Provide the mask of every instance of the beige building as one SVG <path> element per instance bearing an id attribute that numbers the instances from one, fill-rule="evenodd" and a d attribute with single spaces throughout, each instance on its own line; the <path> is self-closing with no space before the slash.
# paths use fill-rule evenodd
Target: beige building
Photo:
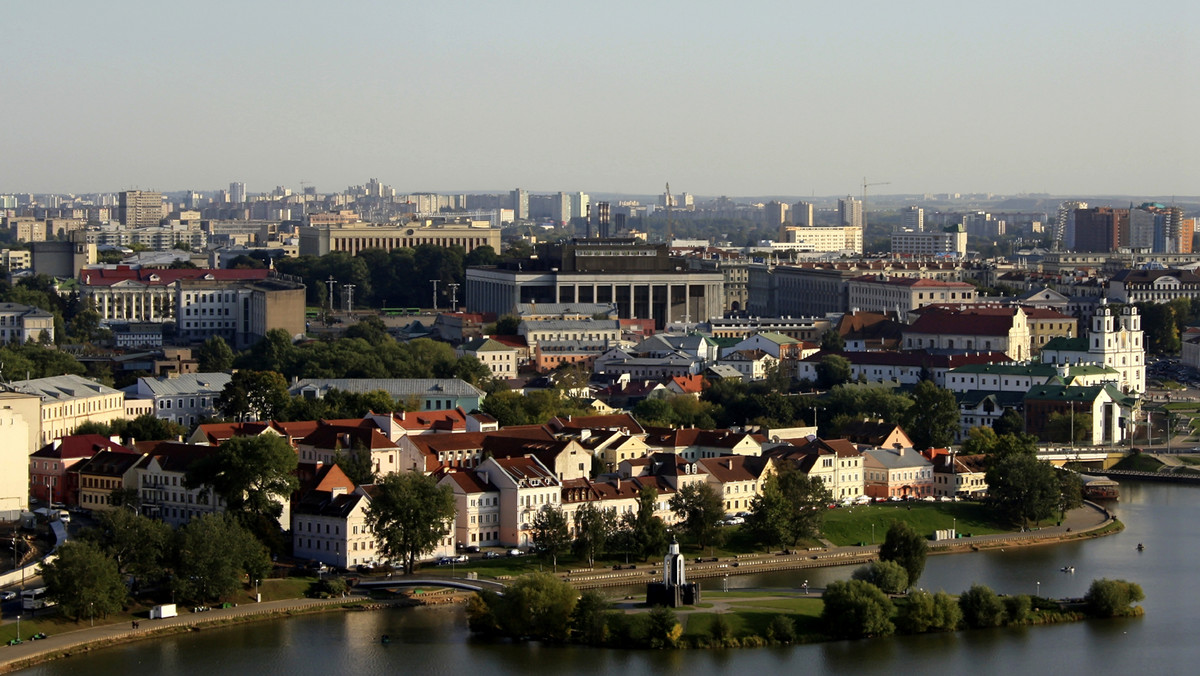
<path id="1" fill-rule="evenodd" d="M 895 312 L 898 308 L 901 313 L 934 304 L 950 303 L 959 304 L 971 304 L 976 302 L 976 291 L 973 285 L 963 282 L 903 277 L 890 277 L 883 275 L 866 275 L 847 280 L 847 300 L 849 309 L 873 312 Z"/>
<path id="2" fill-rule="evenodd" d="M 54 319 L 53 315 L 39 308 L 15 303 L 0 303 L 0 343 L 14 343 L 37 342 L 54 343 Z"/>
<path id="3" fill-rule="evenodd" d="M 125 409 L 123 392 L 77 375 L 63 375 L 52 377 L 11 382 L 8 387 L 14 392 L 37 396 L 41 402 L 41 435 L 38 444 L 46 444 L 56 438 L 72 434 L 77 426 L 86 421 L 109 423 L 124 416 Z"/>
<path id="4" fill-rule="evenodd" d="M 30 491 L 30 474 L 19 470 L 30 462 L 29 456 L 35 449 L 29 447 L 29 428 L 31 423 L 36 425 L 36 420 L 27 421 L 21 413 L 9 407 L 0 408 L 0 466 L 6 467 L 6 471 L 0 473 L 0 518 L 10 521 L 17 521 L 22 511 L 28 509 L 28 502 Z"/>
<path id="5" fill-rule="evenodd" d="M 490 370 L 494 377 L 501 379 L 512 379 L 517 377 L 518 359 L 518 349 L 489 338 L 484 337 L 470 340 L 459 347 L 456 351 L 459 356 L 472 356 L 476 358 Z"/>
<path id="6" fill-rule="evenodd" d="M 748 511 L 754 498 L 761 494 L 762 481 L 774 470 L 774 460 L 770 458 L 731 455 L 704 459 L 698 461 L 702 471 L 707 474 L 707 483 L 722 497 L 725 511 L 729 513 Z"/>
<path id="7" fill-rule="evenodd" d="M 489 246 L 499 254 L 501 250 L 501 230 L 490 226 L 488 222 L 456 223 L 434 223 L 426 221 L 421 223 L 389 224 L 348 223 L 301 226 L 299 230 L 300 254 L 320 256 L 332 252 L 345 252 L 353 255 L 367 249 L 382 249 L 386 251 L 401 248 L 414 248 L 426 244 L 445 247 L 460 246 L 468 253 L 483 246 Z"/>

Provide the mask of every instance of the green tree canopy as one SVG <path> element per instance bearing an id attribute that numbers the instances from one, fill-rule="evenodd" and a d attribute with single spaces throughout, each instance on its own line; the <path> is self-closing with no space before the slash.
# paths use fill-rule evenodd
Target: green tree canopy
<path id="1" fill-rule="evenodd" d="M 152 580 L 160 577 L 166 564 L 173 535 L 171 527 L 164 522 L 148 518 L 128 509 L 101 510 L 94 514 L 95 527 L 85 530 L 82 535 L 84 539 L 97 545 L 115 562 L 120 573 L 134 576 L 137 580 Z"/>
<path id="2" fill-rule="evenodd" d="M 543 506 L 535 515 L 531 527 L 531 540 L 534 552 L 542 559 L 552 564 L 556 573 L 558 555 L 570 550 L 572 542 L 568 520 L 560 507 L 548 504 Z"/>
<path id="3" fill-rule="evenodd" d="M 934 594 L 921 590 L 909 592 L 905 603 L 900 606 L 896 624 L 901 631 L 914 634 L 935 631 L 954 631 L 962 621 L 962 611 L 953 597 L 943 591 Z"/>
<path id="4" fill-rule="evenodd" d="M 77 620 L 90 617 L 106 617 L 111 613 L 120 612 L 127 597 L 127 592 L 116 562 L 94 543 L 85 541 L 67 541 L 58 548 L 56 559 L 41 566 L 41 572 L 49 597 L 58 603 L 60 611 Z"/>
<path id="5" fill-rule="evenodd" d="M 1128 582 L 1124 580 L 1114 580 L 1103 578 L 1098 580 L 1094 580 L 1085 596 L 1085 600 L 1089 613 L 1097 617 L 1113 617 L 1131 613 L 1130 605 L 1145 599 L 1144 592 L 1138 584 Z"/>
<path id="6" fill-rule="evenodd" d="M 264 434 L 256 436 L 235 436 L 222 443 L 215 453 L 195 462 L 187 471 L 185 485 L 190 488 L 208 486 L 223 499 L 231 512 L 243 512 L 256 517 L 277 519 L 281 515 L 283 504 L 299 486 L 296 471 L 298 460 L 296 453 L 285 438 L 272 434 Z"/>
<path id="7" fill-rule="evenodd" d="M 823 596 L 824 604 L 821 617 L 824 625 L 832 635 L 843 638 L 857 638 L 889 635 L 895 631 L 891 618 L 894 608 L 890 599 L 877 587 L 861 580 L 834 581 L 828 585 Z"/>
<path id="8" fill-rule="evenodd" d="M 915 585 L 923 572 L 928 549 L 926 539 L 910 527 L 905 521 L 894 521 L 889 528 L 879 551 L 880 560 L 894 562 L 900 565 L 907 574 L 907 583 L 910 587 Z"/>
<path id="9" fill-rule="evenodd" d="M 847 382 L 851 379 L 852 371 L 852 364 L 845 358 L 836 354 L 830 354 L 822 357 L 815 367 L 819 386 L 823 388 L 828 389 Z"/>
<path id="10" fill-rule="evenodd" d="M 415 569 L 417 559 L 435 550 L 440 541 L 449 533 L 456 511 L 453 494 L 448 486 L 438 486 L 434 476 L 415 473 L 385 475 L 372 494 L 366 517 L 367 522 L 374 532 L 381 554 L 394 561 L 402 561 L 405 572 L 410 575 Z"/>
<path id="11" fill-rule="evenodd" d="M 1051 516 L 1062 502 L 1062 491 L 1054 469 L 1048 462 L 1038 459 L 1031 439 L 1026 437 L 1018 438 L 1007 435 L 999 438 L 995 449 L 989 454 L 987 471 L 985 477 L 988 487 L 988 500 L 998 511 L 1000 515 L 1011 523 L 1026 526 L 1029 521 L 1039 522 Z"/>
<path id="12" fill-rule="evenodd" d="M 904 567 L 898 563 L 881 559 L 857 568 L 852 575 L 853 579 L 865 581 L 877 587 L 888 594 L 900 594 L 910 586 L 908 574 Z"/>
<path id="13" fill-rule="evenodd" d="M 987 586 L 976 584 L 967 591 L 961 594 L 959 598 L 959 606 L 962 612 L 963 620 L 967 627 L 976 628 L 999 627 L 1006 621 L 1006 613 L 1004 605 L 1000 598 Z"/>
<path id="14" fill-rule="evenodd" d="M 915 386 L 913 393 L 913 405 L 907 409 L 902 426 L 913 442 L 915 449 L 922 450 L 933 447 L 940 448 L 948 447 L 954 440 L 959 424 L 959 409 L 953 392 L 938 386 L 931 381 L 923 380 Z"/>
<path id="15" fill-rule="evenodd" d="M 468 605 L 468 619 L 472 631 L 521 639 L 529 639 L 561 644 L 569 638 L 575 609 L 580 596 L 574 588 L 551 574 L 538 572 L 522 575 L 508 585 L 502 595 L 487 591 L 478 593 Z M 586 602 L 594 605 L 594 598 Z M 601 631 L 593 626 L 592 631 Z"/>
<path id="16" fill-rule="evenodd" d="M 234 358 L 234 353 L 228 344 L 222 337 L 214 335 L 205 341 L 196 351 L 200 371 L 205 373 L 224 372 L 232 369 Z"/>
<path id="17" fill-rule="evenodd" d="M 577 556 L 588 561 L 588 566 L 594 566 L 596 556 L 605 549 L 608 541 L 617 528 L 617 520 L 615 508 L 599 508 L 589 501 L 575 511 L 573 518 L 575 538 L 573 547 Z"/>
<path id="18" fill-rule="evenodd" d="M 252 580 L 263 578 L 272 566 L 265 546 L 231 514 L 205 514 L 188 522 L 176 532 L 174 574 L 172 585 L 175 593 L 180 599 L 205 603 L 227 598 L 242 587 L 243 574 Z"/>
<path id="19" fill-rule="evenodd" d="M 282 375 L 274 371 L 260 371 L 238 370 L 230 379 L 215 402 L 217 410 L 225 417 L 241 421 L 252 420 L 271 420 L 276 419 L 287 410 L 290 400 L 287 382 Z"/>
<path id="20" fill-rule="evenodd" d="M 702 548 L 716 541 L 720 534 L 718 523 L 725 515 L 724 505 L 722 497 L 712 486 L 705 482 L 694 482 L 683 486 L 669 499 L 670 508 L 680 520 L 683 530 Z"/>
<path id="21" fill-rule="evenodd" d="M 824 515 L 824 508 L 832 498 L 827 486 L 819 479 L 810 477 L 801 472 L 789 461 L 779 465 L 777 470 L 768 474 L 762 481 L 760 495 L 751 500 L 750 515 L 747 520 L 747 528 L 759 542 L 768 545 L 786 544 L 794 546 L 802 539 L 814 538 L 819 535 Z"/>

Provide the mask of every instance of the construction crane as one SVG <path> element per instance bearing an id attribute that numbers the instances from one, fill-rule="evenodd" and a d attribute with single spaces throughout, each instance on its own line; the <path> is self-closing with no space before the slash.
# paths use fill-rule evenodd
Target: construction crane
<path id="1" fill-rule="evenodd" d="M 862 224 L 864 233 L 865 235 L 867 224 L 867 190 L 869 187 L 885 185 L 890 185 L 890 182 L 882 182 L 868 183 L 866 178 L 864 176 L 862 186 Z"/>

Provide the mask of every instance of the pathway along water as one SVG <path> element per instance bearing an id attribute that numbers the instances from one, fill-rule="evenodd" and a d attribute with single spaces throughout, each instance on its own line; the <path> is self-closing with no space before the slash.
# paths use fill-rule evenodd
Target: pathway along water
<path id="1" fill-rule="evenodd" d="M 470 638 L 461 608 L 323 614 L 201 632 L 120 646 L 35 667 L 22 674 L 110 676 L 140 674 L 292 676 L 307 674 L 353 673 L 359 676 L 405 673 L 474 674 L 658 674 L 685 670 L 693 676 L 808 669 L 852 674 L 939 673 L 1007 674 L 1080 673 L 1090 674 L 1191 673 L 1200 662 L 1200 593 L 1195 592 L 1195 572 L 1200 552 L 1200 486 L 1126 483 L 1116 513 L 1127 526 L 1125 533 L 1103 538 L 1055 545 L 930 558 L 920 586 L 958 593 L 976 581 L 1006 593 L 1034 593 L 1038 587 L 1047 596 L 1081 596 L 1094 577 L 1124 578 L 1139 582 L 1147 593 L 1145 618 L 1086 622 L 1062 625 L 763 649 L 720 651 L 627 651 L 476 642 Z M 850 575 L 850 567 L 729 578 L 730 587 L 798 586 L 807 578 L 811 588 Z M 705 586 L 720 589 L 721 580 L 709 580 Z M 393 638 L 387 646 L 378 641 L 383 633 Z M 1076 566 L 1075 574 L 1060 572 L 1062 566 Z"/>

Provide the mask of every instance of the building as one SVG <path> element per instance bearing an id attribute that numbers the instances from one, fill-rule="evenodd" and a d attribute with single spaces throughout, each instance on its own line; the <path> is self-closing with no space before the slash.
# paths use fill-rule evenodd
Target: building
<path id="1" fill-rule="evenodd" d="M 0 474 L 0 519 L 7 521 L 17 521 L 22 511 L 27 510 L 33 475 L 20 471 L 28 463 L 32 467 L 28 445 L 30 423 L 36 424 L 37 420 L 27 421 L 21 413 L 12 408 L 0 408 L 0 462 L 7 470 Z"/>
<path id="2" fill-rule="evenodd" d="M 515 348 L 487 337 L 470 339 L 455 350 L 459 356 L 471 356 L 476 358 L 488 368 L 494 377 L 501 379 L 517 378 L 518 358 L 519 351 Z"/>
<path id="3" fill-rule="evenodd" d="M 119 220 L 122 225 L 133 228 L 159 225 L 164 215 L 164 205 L 161 193 L 136 190 L 119 192 Z"/>
<path id="4" fill-rule="evenodd" d="M 919 233 L 924 232 L 925 228 L 924 209 L 918 206 L 913 205 L 902 209 L 900 213 L 901 219 L 899 225 L 900 230 L 915 233 Z"/>
<path id="5" fill-rule="evenodd" d="M 454 497 L 456 512 L 455 527 L 452 534 L 456 545 L 481 547 L 498 546 L 502 543 L 500 536 L 501 519 L 500 506 L 500 489 L 489 481 L 487 473 L 453 470 L 445 472 L 438 484 L 450 486 Z"/>
<path id="6" fill-rule="evenodd" d="M 904 349 L 944 350 L 955 352 L 1004 352 L 1013 360 L 1021 361 L 1031 357 L 1030 334 L 1027 316 L 1021 308 L 972 308 L 968 306 L 961 311 L 944 308 L 933 308 L 922 313 L 903 333 Z"/>
<path id="7" fill-rule="evenodd" d="M 843 226 L 859 227 L 863 227 L 863 204 L 861 200 L 856 199 L 851 196 L 848 196 L 843 199 L 838 199 L 838 214 L 839 224 Z"/>
<path id="8" fill-rule="evenodd" d="M 78 476 L 74 484 L 78 486 L 78 505 L 86 509 L 97 511 L 105 511 L 118 508 L 112 502 L 113 491 L 136 491 L 139 487 L 139 478 L 138 466 L 144 458 L 143 454 L 110 450 L 100 450 L 90 458 L 72 467 L 70 471 Z"/>
<path id="9" fill-rule="evenodd" d="M 1024 397 L 1024 407 L 1026 432 L 1036 436 L 1039 440 L 1065 444 L 1073 441 L 1068 438 L 1055 438 L 1052 416 L 1075 416 L 1085 414 L 1091 417 L 1091 428 L 1086 431 L 1084 443 L 1092 445 L 1118 445 L 1125 439 L 1126 431 L 1132 429 L 1131 422 L 1137 399 L 1126 395 L 1113 385 L 1107 384 L 1087 387 L 1077 387 L 1058 385 L 1045 385 L 1032 388 Z M 1067 429 L 1075 427 L 1072 422 Z"/>
<path id="10" fill-rule="evenodd" d="M 178 341 L 202 342 L 213 336 L 220 336 L 235 349 L 242 349 L 257 342 L 271 329 L 282 329 L 293 337 L 305 333 L 305 286 L 295 279 L 266 270 L 180 269 L 133 269 L 127 266 L 113 268 L 85 269 L 80 271 L 80 297 L 94 306 L 100 314 L 102 322 L 108 325 L 135 322 L 175 322 Z"/>
<path id="11" fill-rule="evenodd" d="M 62 375 L 38 379 L 15 381 L 7 385 L 8 391 L 37 396 L 40 400 L 41 444 L 50 443 L 53 439 L 71 434 L 82 423 L 88 421 L 108 423 L 125 415 L 124 393 L 89 379 L 74 375 Z"/>
<path id="12" fill-rule="evenodd" d="M 1112 252 L 1121 247 L 1138 246 L 1131 239 L 1135 234 L 1131 227 L 1130 210 L 1107 207 L 1075 209 L 1073 219 L 1074 233 L 1073 250 L 1079 252 Z M 1135 233 L 1143 248 L 1149 249 L 1153 242 L 1153 226 L 1152 221 L 1149 231 Z"/>
<path id="13" fill-rule="evenodd" d="M 72 435 L 56 438 L 28 456 L 28 484 L 22 494 L 47 504 L 57 502 L 73 505 L 77 504 L 78 495 L 77 474 L 70 471 L 72 467 L 105 450 L 123 453 L 132 452 L 113 439 L 96 434 Z M 8 476 L 22 478 L 19 472 L 8 472 Z"/>
<path id="14" fill-rule="evenodd" d="M 791 206 L 791 221 L 794 225 L 804 227 L 811 227 L 815 225 L 814 212 L 814 207 L 812 203 L 801 201 Z"/>
<path id="15" fill-rule="evenodd" d="M 34 342 L 51 345 L 54 341 L 54 318 L 52 314 L 36 307 L 15 303 L 0 303 L 0 343 L 19 343 Z"/>
<path id="16" fill-rule="evenodd" d="M 33 270 L 34 274 L 43 274 L 61 279 L 73 278 L 80 269 L 86 266 L 94 265 L 97 261 L 97 248 L 95 244 L 87 242 L 85 238 L 73 235 L 68 241 L 35 242 L 30 244 L 31 252 L 26 252 L 29 258 L 27 267 Z M 17 269 L 9 267 L 10 271 Z"/>
<path id="17" fill-rule="evenodd" d="M 487 245 L 497 252 L 501 251 L 501 229 L 492 227 L 488 221 L 437 223 L 431 218 L 424 221 L 401 224 L 376 224 L 359 222 L 326 224 L 311 224 L 299 227 L 300 255 L 321 256 L 331 252 L 344 252 L 354 255 L 366 249 L 381 249 L 385 251 L 402 248 L 415 248 L 425 244 L 446 247 L 459 246 L 467 253 Z"/>
<path id="18" fill-rule="evenodd" d="M 977 299 L 976 289 L 970 283 L 906 277 L 889 277 L 885 275 L 865 275 L 849 279 L 846 283 L 848 309 L 872 312 L 899 312 L 902 318 L 910 311 L 930 305 L 947 303 L 960 304 L 974 304 Z"/>
<path id="19" fill-rule="evenodd" d="M 1194 270 L 1166 269 L 1125 269 L 1109 278 L 1107 299 L 1116 302 L 1134 304 L 1143 302 L 1166 303 L 1177 298 L 1200 298 L 1200 277 Z"/>
<path id="20" fill-rule="evenodd" d="M 561 483 L 554 473 L 533 456 L 506 458 L 489 458 L 481 463 L 477 472 L 483 481 L 493 484 L 499 489 L 500 505 L 499 541 L 505 546 L 528 547 L 532 545 L 532 529 L 533 521 L 538 512 L 545 508 L 558 508 L 561 503 Z"/>
<path id="21" fill-rule="evenodd" d="M 718 495 L 722 496 L 725 512 L 731 514 L 750 509 L 754 498 L 761 494 L 762 481 L 775 471 L 773 458 L 736 455 L 729 455 L 698 460 L 701 471 L 707 475 L 707 482 Z"/>
<path id="22" fill-rule="evenodd" d="M 1090 364 L 1114 369 L 1119 373 L 1119 390 L 1130 393 L 1144 393 L 1146 388 L 1145 352 L 1139 314 L 1135 305 L 1124 305 L 1119 316 L 1115 316 L 1111 307 L 1104 303 L 1097 310 L 1091 321 L 1091 329 L 1086 337 L 1052 339 L 1042 348 L 1041 359 L 1043 363 L 1073 365 Z"/>
<path id="23" fill-rule="evenodd" d="M 701 321 L 724 314 L 724 278 L 721 272 L 691 270 L 682 262 L 669 257 L 666 244 L 647 244 L 632 239 L 575 240 L 568 244 L 542 246 L 537 259 L 505 262 L 497 266 L 468 268 L 466 276 L 466 301 L 472 311 L 501 315 L 515 313 L 523 303 L 596 303 L 616 305 L 619 319 L 653 319 L 658 330 L 675 321 Z"/>
<path id="24" fill-rule="evenodd" d="M 213 446 L 168 442 L 150 442 L 137 445 L 146 449 L 137 465 L 137 487 L 142 515 L 159 519 L 177 528 L 203 515 L 222 513 L 226 508 L 225 503 L 209 485 L 190 489 L 186 485 L 187 470 L 195 463 L 214 454 L 217 449 Z"/>
<path id="25" fill-rule="evenodd" d="M 484 392 L 458 378 L 434 379 L 313 378 L 296 380 L 289 389 L 290 395 L 322 399 L 328 391 L 335 389 L 362 394 L 378 390 L 384 390 L 395 400 L 409 404 L 421 411 L 439 410 L 461 408 L 466 411 L 476 411 L 485 396 Z"/>
<path id="26" fill-rule="evenodd" d="M 191 428 L 201 421 L 216 416 L 216 401 L 232 378 L 229 373 L 210 373 L 173 374 L 156 378 L 140 377 L 135 385 L 125 390 L 127 399 L 151 400 L 155 416 Z"/>
<path id="27" fill-rule="evenodd" d="M 933 464 L 912 448 L 888 449 L 881 449 L 862 450 L 865 494 L 873 498 L 921 498 L 933 494 Z"/>
<path id="28" fill-rule="evenodd" d="M 898 231 L 891 233 L 891 251 L 893 255 L 919 257 L 950 257 L 964 259 L 967 253 L 967 234 L 962 225 L 950 225 L 939 231 Z"/>
<path id="29" fill-rule="evenodd" d="M 861 226 L 834 226 L 808 227 L 792 226 L 781 228 L 782 240 L 772 249 L 780 251 L 790 251 L 820 253 L 844 253 L 860 255 L 863 253 L 863 232 Z"/>

